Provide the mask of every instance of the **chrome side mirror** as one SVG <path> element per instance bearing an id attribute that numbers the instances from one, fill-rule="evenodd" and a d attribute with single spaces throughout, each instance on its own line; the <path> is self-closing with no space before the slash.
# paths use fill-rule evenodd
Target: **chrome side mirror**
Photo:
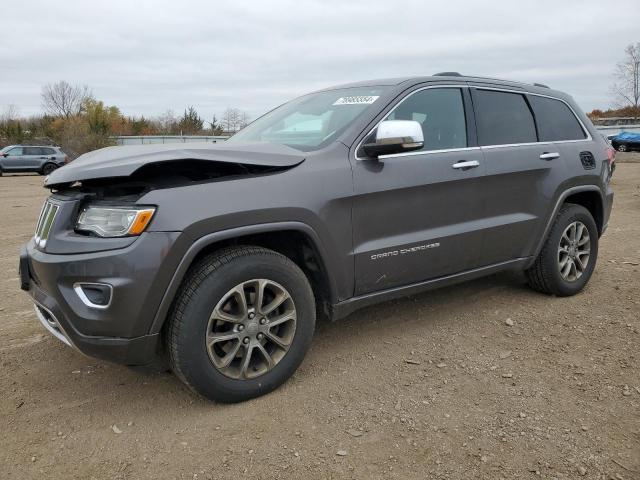
<path id="1" fill-rule="evenodd" d="M 409 120 L 388 120 L 380 123 L 377 128 L 375 134 L 375 140 L 364 144 L 363 147 L 365 154 L 370 157 L 376 158 L 381 155 L 394 154 L 422 149 L 424 145 L 424 138 L 422 128 L 418 122 Z"/>

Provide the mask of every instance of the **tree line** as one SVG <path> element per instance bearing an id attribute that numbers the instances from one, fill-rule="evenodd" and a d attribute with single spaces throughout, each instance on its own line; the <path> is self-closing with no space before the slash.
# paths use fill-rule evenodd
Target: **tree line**
<path id="1" fill-rule="evenodd" d="M 134 116 L 124 116 L 118 107 L 107 105 L 96 98 L 87 86 L 70 84 L 64 80 L 56 83 L 46 85 L 42 88 L 41 99 L 44 113 L 26 118 L 19 115 L 18 109 L 14 106 L 9 106 L 0 116 L 0 147 L 12 144 L 53 144 L 61 146 L 68 155 L 74 157 L 95 149 L 113 145 L 112 136 L 131 135 L 231 135 L 247 125 L 251 119 L 247 113 L 239 109 L 229 107 L 224 111 L 219 120 L 215 115 L 209 120 L 203 119 L 193 106 L 187 107 L 182 115 L 176 116 L 171 109 L 156 117 Z"/>

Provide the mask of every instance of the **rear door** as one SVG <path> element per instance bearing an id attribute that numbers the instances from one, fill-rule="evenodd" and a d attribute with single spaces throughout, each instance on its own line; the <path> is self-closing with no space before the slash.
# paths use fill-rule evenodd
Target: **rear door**
<path id="1" fill-rule="evenodd" d="M 473 268 L 478 262 L 482 233 L 481 225 L 482 209 L 480 184 L 484 169 L 482 154 L 476 143 L 473 116 L 468 88 L 453 86 L 421 87 L 410 93 L 397 103 L 383 119 L 394 120 L 414 120 L 422 125 L 426 145 L 420 151 L 382 156 L 377 160 L 367 158 L 359 151 L 353 162 L 355 193 L 353 212 L 353 226 L 356 280 L 356 295 L 436 278 Z"/>
<path id="2" fill-rule="evenodd" d="M 560 155 L 560 161 L 564 162 L 568 169 L 578 174 L 585 173 L 584 170 L 596 170 L 596 159 L 601 159 L 601 148 L 590 136 L 569 105 L 560 99 L 529 94 L 528 98 L 535 116 L 541 141 L 552 142 L 556 145 L 556 150 Z"/>
<path id="3" fill-rule="evenodd" d="M 542 223 L 546 222 L 549 206 L 562 179 L 566 178 L 566 167 L 560 158 L 561 154 L 555 143 L 539 141 L 531 105 L 525 92 L 475 86 L 472 90 L 478 133 L 478 140 L 483 152 L 486 167 L 484 193 L 487 226 L 482 247 L 482 263 L 488 265 L 532 255 L 537 242 Z"/>
<path id="4" fill-rule="evenodd" d="M 41 147 L 23 147 L 23 164 L 26 169 L 31 170 L 35 170 L 40 168 L 45 162 L 43 153 Z"/>

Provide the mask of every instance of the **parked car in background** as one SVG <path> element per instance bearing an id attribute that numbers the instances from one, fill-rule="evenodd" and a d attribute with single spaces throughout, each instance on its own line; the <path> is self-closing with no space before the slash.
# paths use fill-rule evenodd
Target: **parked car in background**
<path id="1" fill-rule="evenodd" d="M 39 146 L 11 145 L 0 150 L 0 176 L 4 173 L 36 172 L 42 175 L 48 175 L 57 168 L 64 165 L 68 160 L 67 155 L 62 151 L 60 147 L 52 146 Z"/>
<path id="2" fill-rule="evenodd" d="M 613 147 L 617 150 L 621 152 L 634 151 L 640 151 L 640 133 L 623 132 L 611 139 L 611 143 Z"/>

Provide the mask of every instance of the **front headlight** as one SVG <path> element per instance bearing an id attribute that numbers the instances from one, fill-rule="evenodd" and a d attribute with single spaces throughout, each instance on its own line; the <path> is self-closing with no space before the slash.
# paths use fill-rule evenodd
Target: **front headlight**
<path id="1" fill-rule="evenodd" d="M 102 237 L 118 237 L 132 235 L 139 235 L 145 230 L 154 214 L 156 208 L 150 207 L 113 207 L 87 206 L 80 213 L 75 227 L 76 231 L 92 232 Z"/>

